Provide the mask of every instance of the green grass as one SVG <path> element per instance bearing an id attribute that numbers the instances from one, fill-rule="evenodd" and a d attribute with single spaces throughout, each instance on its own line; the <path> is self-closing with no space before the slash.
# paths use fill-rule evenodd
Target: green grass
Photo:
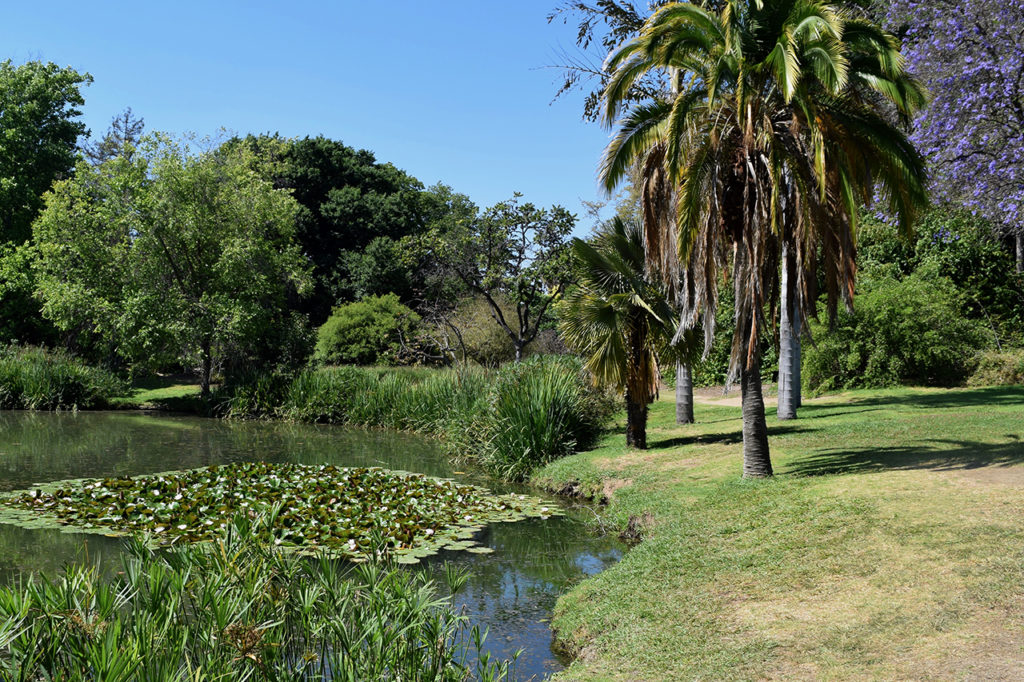
<path id="1" fill-rule="evenodd" d="M 534 482 L 556 490 L 568 486 L 611 498 L 603 522 L 643 532 L 645 537 L 618 565 L 580 584 L 558 602 L 553 625 L 579 660 L 558 679 L 909 679 L 1012 678 L 1024 663 L 1019 634 L 1024 624 L 1024 513 L 1024 387 L 955 390 L 904 389 L 855 392 L 807 401 L 796 421 L 779 423 L 769 411 L 772 453 L 778 476 L 768 481 L 742 481 L 739 406 L 697 403 L 697 425 L 676 426 L 670 398 L 653 405 L 647 452 L 625 450 L 621 427 L 606 436 L 596 449 L 554 462 L 534 475 Z"/>
<path id="2" fill-rule="evenodd" d="M 201 386 L 186 377 L 174 376 L 150 376 L 135 381 L 127 394 L 110 400 L 112 406 L 122 409 L 159 409 L 184 412 L 204 413 L 206 409 L 201 400 Z"/>

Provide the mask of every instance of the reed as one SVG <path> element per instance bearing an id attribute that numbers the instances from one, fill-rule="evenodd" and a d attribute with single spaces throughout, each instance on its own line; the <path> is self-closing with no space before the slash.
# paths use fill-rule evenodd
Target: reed
<path id="1" fill-rule="evenodd" d="M 124 394 L 128 385 L 113 374 L 100 368 L 88 366 L 64 351 L 54 351 L 36 347 L 9 346 L 0 350 L 0 409 L 21 409 L 46 410 L 103 408 L 108 406 L 111 399 Z"/>
<path id="2" fill-rule="evenodd" d="M 481 649 L 486 635 L 453 606 L 451 596 L 465 583 L 465 574 L 447 570 L 447 585 L 436 584 L 424 573 L 397 569 L 381 559 L 356 566 L 326 556 L 302 557 L 254 540 L 259 534 L 248 519 L 237 518 L 222 540 L 163 551 L 151 551 L 142 537 L 129 540 L 120 575 L 103 579 L 94 568 L 73 565 L 57 578 L 34 577 L 17 586 L 0 588 L 0 679 L 126 682 L 133 680 L 187 681 L 204 680 L 425 680 L 510 680 L 515 661 L 493 659 Z"/>
<path id="3" fill-rule="evenodd" d="M 255 376 L 228 391 L 226 415 L 236 418 L 273 417 L 300 421 L 413 431 L 437 437 L 453 457 L 476 460 L 508 479 L 524 479 L 532 468 L 591 444 L 615 409 L 613 400 L 593 387 L 579 360 L 568 356 L 537 356 L 497 371 L 473 368 L 407 371 L 402 369 L 344 366 L 305 369 L 285 384 L 271 376 Z"/>

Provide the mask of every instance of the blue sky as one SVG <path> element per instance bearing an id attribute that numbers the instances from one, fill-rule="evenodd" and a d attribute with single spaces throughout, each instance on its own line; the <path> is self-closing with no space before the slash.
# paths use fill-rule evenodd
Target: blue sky
<path id="1" fill-rule="evenodd" d="M 429 184 L 441 181 L 469 195 L 478 204 L 486 207 L 519 191 L 539 205 L 561 204 L 580 215 L 580 231 L 588 227 L 580 201 L 601 198 L 594 172 L 608 133 L 595 124 L 581 121 L 581 94 L 551 101 L 559 83 L 560 71 L 550 68 L 562 50 L 574 50 L 574 25 L 547 24 L 546 16 L 558 0 L 505 2 L 476 1 L 318 2 L 64 2 L 10 3 L 0 24 L 0 44 L 15 63 L 37 58 L 91 73 L 96 81 L 85 90 L 84 120 L 95 134 L 103 134 L 113 116 L 128 106 L 145 119 L 148 130 L 213 134 L 223 127 L 238 133 L 279 132 L 285 136 L 324 135 L 371 151 Z"/>

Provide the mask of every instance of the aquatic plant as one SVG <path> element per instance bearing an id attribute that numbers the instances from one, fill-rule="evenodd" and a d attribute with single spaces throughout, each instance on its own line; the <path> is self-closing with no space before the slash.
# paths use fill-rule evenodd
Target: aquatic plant
<path id="1" fill-rule="evenodd" d="M 103 579 L 94 568 L 73 565 L 57 578 L 33 577 L 20 585 L 0 588 L 0 680 L 61 680 L 65 682 L 157 680 L 161 682 L 315 680 L 390 680 L 459 681 L 471 678 L 488 681 L 511 679 L 514 661 L 492 659 L 482 648 L 486 635 L 451 604 L 451 596 L 465 583 L 466 575 L 451 569 L 445 572 L 448 592 L 421 572 L 398 570 L 386 560 L 373 560 L 355 567 L 322 554 L 309 559 L 256 540 L 270 531 L 264 518 L 253 522 L 239 515 L 217 541 L 156 551 L 138 536 L 128 540 L 121 571 L 111 579 Z"/>
<path id="2" fill-rule="evenodd" d="M 442 548 L 467 549 L 474 547 L 473 535 L 489 523 L 550 516 L 558 512 L 540 500 L 522 495 L 497 496 L 482 488 L 426 476 L 373 468 L 344 468 L 331 465 L 274 464 L 259 462 L 217 466 L 146 476 L 54 482 L 38 489 L 6 495 L 0 501 L 7 509 L 0 513 L 0 519 L 29 527 L 61 525 L 77 531 L 110 534 L 149 533 L 153 542 L 160 544 L 214 540 L 221 537 L 235 515 L 268 515 L 264 541 L 306 553 L 324 548 L 361 561 L 376 551 L 388 551 L 400 562 L 411 563 Z"/>
<path id="3" fill-rule="evenodd" d="M 490 393 L 489 445 L 484 461 L 489 468 L 504 478 L 512 480 L 524 480 L 534 468 L 591 445 L 616 407 L 613 395 L 594 388 L 578 358 L 567 356 L 537 356 L 520 363 L 506 365 L 499 373 Z"/>
<path id="4" fill-rule="evenodd" d="M 616 408 L 608 393 L 594 388 L 578 359 L 567 356 L 535 356 L 521 363 L 509 364 L 497 372 L 476 368 L 467 368 L 421 371 L 347 366 L 309 369 L 299 373 L 285 390 L 269 389 L 275 384 L 270 378 L 255 376 L 244 386 L 237 387 L 227 401 L 229 417 L 256 418 L 272 416 L 299 421 L 406 430 L 429 434 L 441 440 L 449 454 L 461 459 L 476 459 L 507 479 L 524 479 L 533 467 L 590 445 Z M 272 403 L 283 395 L 280 405 Z"/>
<path id="5" fill-rule="evenodd" d="M 37 347 L 8 346 L 0 349 L 0 409 L 20 409 L 47 410 L 106 407 L 111 399 L 126 392 L 128 386 L 116 376 L 102 369 L 89 366 L 63 351 L 53 351 Z"/>

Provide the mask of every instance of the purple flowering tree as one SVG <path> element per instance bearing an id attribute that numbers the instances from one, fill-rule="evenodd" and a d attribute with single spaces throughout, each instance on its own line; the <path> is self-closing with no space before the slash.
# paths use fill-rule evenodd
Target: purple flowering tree
<path id="1" fill-rule="evenodd" d="M 997 225 L 1003 234 L 1015 237 L 1017 271 L 1024 271 L 1024 0 L 895 0 L 885 4 L 886 21 L 905 34 L 904 52 L 911 65 L 910 70 L 924 80 L 935 98 L 915 124 L 914 141 L 930 159 L 936 197 L 964 205 Z"/>

